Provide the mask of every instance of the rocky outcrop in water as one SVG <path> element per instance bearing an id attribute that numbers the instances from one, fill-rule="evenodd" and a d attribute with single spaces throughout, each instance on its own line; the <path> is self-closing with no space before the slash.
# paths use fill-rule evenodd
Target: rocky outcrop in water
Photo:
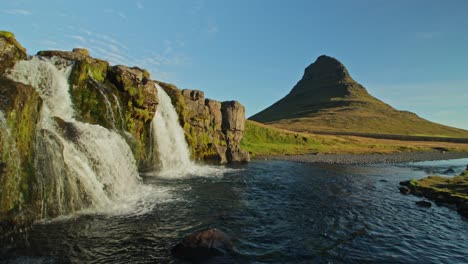
<path id="1" fill-rule="evenodd" d="M 232 101 L 220 102 L 209 99 L 205 99 L 203 91 L 194 90 L 181 90 L 171 84 L 160 82 L 158 83 L 169 95 L 179 115 L 179 120 L 186 133 L 187 138 L 193 158 L 209 160 L 216 160 L 222 163 L 231 162 L 245 162 L 250 160 L 249 153 L 240 148 L 240 143 L 243 137 L 245 120 L 245 109 L 238 101 Z"/>
<path id="2" fill-rule="evenodd" d="M 468 218 L 468 170 L 467 170 L 458 176 L 450 177 L 434 176 L 430 176 L 417 180 L 412 180 L 400 182 L 400 192 L 403 188 L 407 189 L 405 194 L 412 194 L 417 196 L 421 196 L 434 201 L 438 205 L 454 205 L 459 213 L 463 216 Z M 428 205 L 426 201 L 424 205 Z"/>
<path id="3" fill-rule="evenodd" d="M 199 261 L 215 256 L 221 256 L 233 250 L 233 244 L 229 236 L 228 236 L 222 231 L 216 228 L 212 228 L 196 232 L 187 236 L 179 243 L 172 249 L 172 254 L 177 257 L 188 260 L 193 261 Z"/>

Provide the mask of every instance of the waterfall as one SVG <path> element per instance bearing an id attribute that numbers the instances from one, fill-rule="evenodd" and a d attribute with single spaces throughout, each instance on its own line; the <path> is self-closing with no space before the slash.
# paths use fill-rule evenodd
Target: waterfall
<path id="1" fill-rule="evenodd" d="M 72 68 L 70 62 L 57 58 L 47 59 L 34 57 L 30 60 L 17 62 L 9 77 L 14 80 L 33 86 L 44 101 L 37 135 L 36 158 L 36 172 L 41 191 L 42 206 L 43 216 L 68 214 L 77 210 L 85 209 L 98 212 L 113 212 L 132 208 L 128 201 L 138 202 L 134 195 L 140 196 L 148 191 L 140 182 L 135 160 L 129 146 L 123 138 L 117 133 L 100 126 L 79 122 L 75 118 L 67 80 Z"/>
<path id="2" fill-rule="evenodd" d="M 160 173 L 167 175 L 181 172 L 182 171 L 190 171 L 195 165 L 190 159 L 190 152 L 185 138 L 184 129 L 180 126 L 177 113 L 172 104 L 171 99 L 165 91 L 156 83 L 156 88 L 158 92 L 159 102 L 158 108 L 155 116 L 151 124 L 153 140 L 156 147 L 160 168 Z"/>

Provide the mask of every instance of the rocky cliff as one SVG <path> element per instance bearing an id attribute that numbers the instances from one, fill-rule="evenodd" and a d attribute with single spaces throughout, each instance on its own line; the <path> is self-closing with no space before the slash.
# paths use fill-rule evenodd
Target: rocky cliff
<path id="1" fill-rule="evenodd" d="M 91 57 L 86 49 L 75 49 L 71 51 L 42 51 L 37 54 L 40 60 L 47 59 L 60 67 L 70 68 L 68 75 L 69 93 L 73 108 L 73 119 L 86 124 L 95 124 L 120 135 L 130 147 L 137 166 L 141 170 L 151 167 L 158 160 L 153 150 L 150 127 L 158 106 L 158 95 L 154 83 L 159 83 L 170 94 L 178 112 L 194 159 L 213 160 L 223 162 L 249 161 L 249 155 L 239 147 L 243 134 L 245 118 L 244 107 L 236 101 L 222 102 L 205 99 L 202 91 L 179 90 L 175 86 L 152 80 L 148 72 L 137 67 L 111 66 L 108 62 Z M 39 88 L 14 81 L 10 75 L 15 63 L 28 58 L 26 51 L 16 40 L 12 33 L 0 31 L 0 223 L 12 222 L 18 225 L 32 219 L 66 214 L 80 209 L 91 203 L 86 195 L 80 192 L 84 184 L 72 176 L 65 167 L 50 163 L 47 159 L 51 154 L 63 158 L 64 154 L 53 150 L 63 150 L 65 144 L 56 135 L 49 133 L 38 125 L 42 119 L 44 102 L 40 93 L 46 93 Z M 78 131 L 74 125 L 56 115 L 52 120 L 59 136 L 71 141 L 76 141 Z M 44 140 L 56 147 L 46 151 L 43 145 Z M 66 175 L 62 180 L 52 179 L 54 175 Z"/>
<path id="2" fill-rule="evenodd" d="M 209 99 L 205 99 L 203 91 L 194 90 L 180 90 L 175 86 L 167 83 L 159 82 L 159 84 L 169 95 L 179 115 L 179 120 L 186 133 L 188 142 L 191 149 L 192 156 L 198 159 L 215 160 L 221 163 L 232 162 L 244 162 L 249 161 L 249 153 L 240 148 L 240 143 L 243 137 L 245 120 L 245 109 L 238 101 L 232 101 L 220 102 Z"/>

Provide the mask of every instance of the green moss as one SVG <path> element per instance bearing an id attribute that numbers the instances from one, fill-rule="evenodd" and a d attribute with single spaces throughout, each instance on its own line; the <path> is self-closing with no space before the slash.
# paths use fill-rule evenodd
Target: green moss
<path id="1" fill-rule="evenodd" d="M 15 36 L 12 32 L 4 31 L 0 31 L 0 36 L 6 38 L 13 38 L 14 40 Z"/>
<path id="2" fill-rule="evenodd" d="M 6 123 L 10 131 L 10 137 L 9 144 L 13 144 L 5 147 L 6 141 L 0 139 L 2 162 L 6 162 L 6 170 L 0 172 L 0 213 L 11 209 L 18 206 L 24 206 L 32 201 L 31 189 L 33 189 L 35 176 L 34 165 L 36 125 L 38 121 L 42 102 L 39 96 L 33 88 L 1 78 L 0 83 L 0 93 L 4 101 L 2 101 L 2 108 L 5 114 Z"/>
<path id="3" fill-rule="evenodd" d="M 6 39 L 9 43 L 13 45 L 20 50 L 25 54 L 26 54 L 26 49 L 18 42 L 17 41 L 14 34 L 12 32 L 4 31 L 0 31 L 0 37 L 2 37 Z"/>
<path id="4" fill-rule="evenodd" d="M 88 76 L 92 77 L 95 80 L 99 82 L 104 82 L 106 78 L 107 74 L 108 66 L 109 66 L 108 62 L 104 61 L 88 58 L 84 60 L 75 61 L 72 71 L 69 78 L 69 83 L 78 85 L 86 80 Z"/>
<path id="5" fill-rule="evenodd" d="M 415 187 L 418 186 L 418 181 L 416 179 L 412 179 L 411 181 L 410 179 L 409 186 Z"/>

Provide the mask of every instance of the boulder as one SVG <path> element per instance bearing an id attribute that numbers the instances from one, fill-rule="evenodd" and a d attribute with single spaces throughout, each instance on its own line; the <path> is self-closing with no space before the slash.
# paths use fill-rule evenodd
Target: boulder
<path id="1" fill-rule="evenodd" d="M 453 174 L 456 172 L 451 168 L 450 168 L 446 170 L 442 173 L 445 174 Z"/>
<path id="2" fill-rule="evenodd" d="M 402 186 L 399 188 L 400 193 L 404 194 L 405 195 L 409 194 L 411 191 L 408 187 Z"/>
<path id="3" fill-rule="evenodd" d="M 431 207 L 432 205 L 432 203 L 428 201 L 420 200 L 422 201 L 417 201 L 416 204 L 417 205 L 421 207 Z"/>
<path id="4" fill-rule="evenodd" d="M 404 180 L 406 181 L 401 181 L 399 184 L 403 186 L 409 186 L 411 181 L 412 180 Z"/>
<path id="5" fill-rule="evenodd" d="M 462 202 L 460 202 L 457 206 L 457 210 L 459 214 L 467 218 L 468 218 L 468 202 L 464 201 Z"/>
<path id="6" fill-rule="evenodd" d="M 244 132 L 245 120 L 245 109 L 243 105 L 236 101 L 225 101 L 227 102 L 222 102 L 221 106 L 222 118 L 222 130 L 240 131 Z"/>
<path id="7" fill-rule="evenodd" d="M 13 67 L 16 61 L 23 60 L 27 58 L 26 49 L 17 42 L 13 33 L 5 31 L 0 31 L 0 75 L 3 75 L 7 69 Z"/>
<path id="8" fill-rule="evenodd" d="M 206 259 L 215 256 L 221 256 L 233 250 L 233 244 L 229 236 L 222 231 L 218 229 L 214 228 L 210 228 L 196 232 L 187 236 L 183 238 L 183 240 L 173 247 L 171 251 L 174 256 L 184 259 L 192 261 L 197 261 Z"/>

